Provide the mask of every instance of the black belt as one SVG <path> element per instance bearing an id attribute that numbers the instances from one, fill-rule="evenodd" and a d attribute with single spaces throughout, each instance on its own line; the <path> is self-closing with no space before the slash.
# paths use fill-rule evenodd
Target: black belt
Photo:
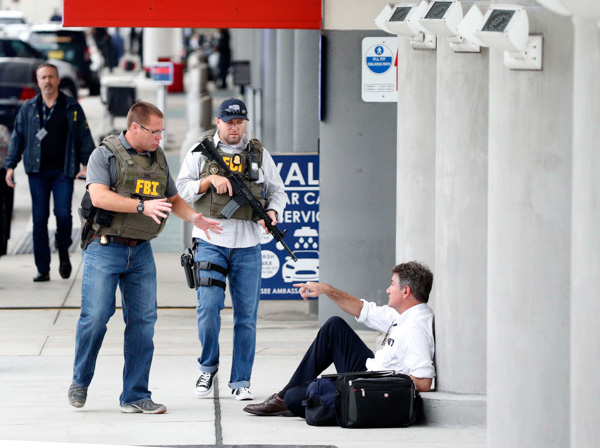
<path id="1" fill-rule="evenodd" d="M 91 239 L 100 239 L 101 243 L 104 236 L 108 241 L 125 245 L 131 247 L 133 247 L 146 241 L 146 240 L 135 239 L 111 235 L 107 235 L 93 234 Z"/>

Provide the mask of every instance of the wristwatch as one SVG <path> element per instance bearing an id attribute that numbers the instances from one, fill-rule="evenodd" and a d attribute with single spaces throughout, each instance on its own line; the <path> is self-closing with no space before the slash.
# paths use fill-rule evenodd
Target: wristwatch
<path id="1" fill-rule="evenodd" d="M 137 211 L 139 214 L 143 214 L 144 210 L 144 202 L 142 198 L 140 198 L 140 202 L 137 205 Z"/>

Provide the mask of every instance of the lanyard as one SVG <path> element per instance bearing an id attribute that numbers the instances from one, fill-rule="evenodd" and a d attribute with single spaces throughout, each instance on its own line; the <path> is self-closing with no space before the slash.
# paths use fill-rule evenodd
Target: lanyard
<path id="1" fill-rule="evenodd" d="M 43 102 L 43 127 L 46 128 L 46 126 L 51 117 L 56 105 L 57 101 L 55 101 L 55 103 L 48 109 L 45 102 Z"/>

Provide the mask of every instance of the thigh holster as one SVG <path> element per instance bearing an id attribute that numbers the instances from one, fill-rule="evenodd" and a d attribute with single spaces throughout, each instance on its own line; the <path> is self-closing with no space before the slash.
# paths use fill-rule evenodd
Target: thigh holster
<path id="1" fill-rule="evenodd" d="M 220 280 L 208 277 L 200 277 L 200 271 L 204 270 L 209 271 L 214 271 L 219 273 L 225 276 L 227 275 L 227 269 L 213 263 L 205 261 L 200 262 L 194 262 L 194 268 L 195 288 L 203 286 L 216 286 L 221 287 L 224 291 L 226 287 L 226 282 Z"/>

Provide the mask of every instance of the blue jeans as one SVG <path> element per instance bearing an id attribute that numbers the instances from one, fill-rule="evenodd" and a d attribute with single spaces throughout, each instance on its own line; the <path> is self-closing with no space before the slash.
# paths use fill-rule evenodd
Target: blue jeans
<path id="1" fill-rule="evenodd" d="M 73 381 L 81 387 L 88 387 L 93 378 L 97 356 L 107 329 L 107 323 L 115 311 L 115 295 L 118 284 L 121 291 L 122 299 L 123 317 L 126 325 L 124 336 L 124 353 L 123 390 L 119 400 L 121 405 L 138 403 L 152 397 L 148 387 L 149 375 L 154 348 L 153 342 L 154 326 L 157 319 L 156 282 L 156 269 L 150 242 L 144 242 L 132 248 L 115 242 L 103 247 L 96 239 L 82 253 L 83 264 L 81 312 L 76 331 L 76 342 Z"/>
<path id="2" fill-rule="evenodd" d="M 39 173 L 32 173 L 28 175 L 32 205 L 33 235 L 34 257 L 38 272 L 43 273 L 50 271 L 50 252 L 48 230 L 48 221 L 50 213 L 50 196 L 52 192 L 54 203 L 54 214 L 56 218 L 56 247 L 60 250 L 68 250 L 72 242 L 72 221 L 71 208 L 74 180 L 66 177 L 62 169 L 58 170 L 46 170 Z"/>
<path id="3" fill-rule="evenodd" d="M 233 358 L 229 384 L 229 388 L 249 387 L 251 374 L 255 356 L 256 334 L 256 324 L 260 293 L 262 265 L 261 248 L 260 244 L 254 247 L 233 249 L 222 247 L 197 239 L 198 243 L 195 253 L 195 261 L 208 261 L 228 269 L 229 290 L 231 294 L 234 320 L 233 347 Z M 215 372 L 219 364 L 219 336 L 221 324 L 220 311 L 224 308 L 225 292 L 220 286 L 200 286 L 197 291 L 198 304 L 197 309 L 197 318 L 199 339 L 202 345 L 202 353 L 198 360 L 200 372 Z M 215 271 L 200 271 L 200 277 L 210 277 L 225 281 L 225 276 Z"/>

